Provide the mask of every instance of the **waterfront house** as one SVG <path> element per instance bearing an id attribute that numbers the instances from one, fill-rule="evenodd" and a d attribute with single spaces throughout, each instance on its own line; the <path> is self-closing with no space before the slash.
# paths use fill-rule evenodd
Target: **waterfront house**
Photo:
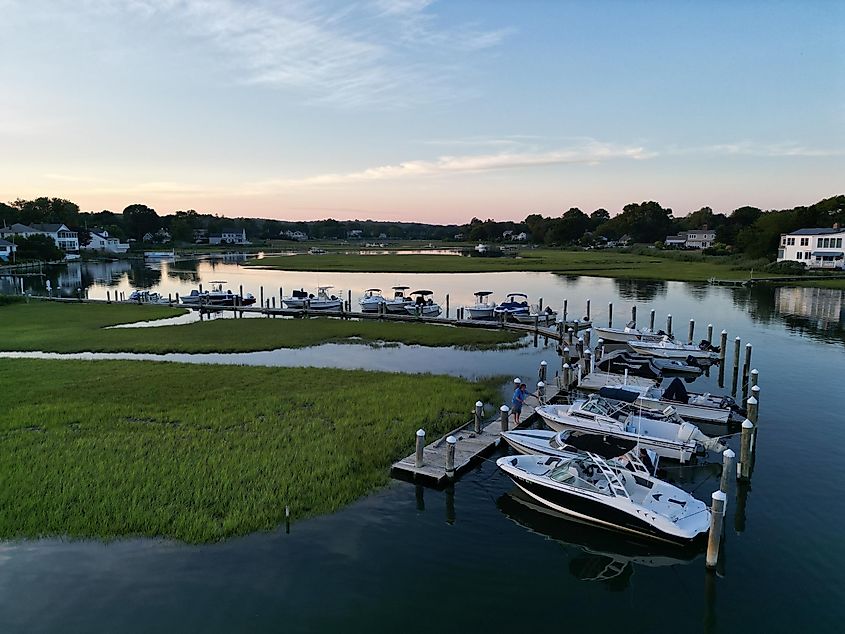
<path id="1" fill-rule="evenodd" d="M 250 244 L 246 236 L 245 229 L 240 231 L 233 229 L 229 229 L 222 232 L 218 235 L 209 235 L 209 244 L 214 245 L 243 245 Z"/>
<path id="2" fill-rule="evenodd" d="M 126 253 L 129 249 L 129 244 L 125 243 L 121 243 L 119 239 L 110 236 L 107 230 L 92 230 L 90 233 L 90 242 L 81 248 L 85 250 L 104 252 L 102 253 L 121 254 Z"/>
<path id="3" fill-rule="evenodd" d="M 287 239 L 297 241 L 305 241 L 309 238 L 304 232 L 296 230 L 297 231 L 287 230 L 281 232 L 280 236 Z"/>
<path id="4" fill-rule="evenodd" d="M 74 253 L 79 251 L 79 247 L 78 236 L 76 232 L 71 230 L 65 225 L 61 223 L 55 224 L 35 224 L 31 226 L 16 223 L 8 227 L 3 227 L 0 231 L 0 239 L 6 239 L 13 236 L 25 238 L 28 238 L 34 235 L 45 235 L 50 237 L 58 247 L 66 252 Z"/>
<path id="5" fill-rule="evenodd" d="M 782 234 L 778 251 L 777 261 L 793 261 L 801 263 L 810 268 L 845 269 L 845 250 L 843 250 L 843 240 L 845 240 L 845 230 L 836 225 L 831 228 L 810 228 L 800 229 L 787 234 Z"/>
<path id="6" fill-rule="evenodd" d="M 664 243 L 667 247 L 671 247 L 691 249 L 703 249 L 711 247 L 715 243 L 716 235 L 715 230 L 708 229 L 706 226 L 700 229 L 692 230 L 665 237 Z"/>
<path id="7" fill-rule="evenodd" d="M 0 239 L 0 260 L 7 262 L 12 261 L 17 248 L 15 244 L 4 239 Z"/>
<path id="8" fill-rule="evenodd" d="M 664 241 L 664 243 L 667 247 L 684 248 L 686 244 L 686 232 L 679 233 L 681 234 L 667 236 Z"/>
<path id="9" fill-rule="evenodd" d="M 25 238 L 41 233 L 34 228 L 20 223 L 15 223 L 10 226 L 0 228 L 0 239 L 7 239 L 11 237 L 19 236 Z"/>

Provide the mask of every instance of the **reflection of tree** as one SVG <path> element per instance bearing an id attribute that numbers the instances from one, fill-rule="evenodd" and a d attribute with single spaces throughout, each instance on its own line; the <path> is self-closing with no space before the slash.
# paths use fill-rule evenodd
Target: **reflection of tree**
<path id="1" fill-rule="evenodd" d="M 199 277 L 198 268 L 200 260 L 194 259 L 188 260 L 181 260 L 174 262 L 168 264 L 166 273 L 168 278 L 174 279 L 187 282 L 199 282 Z"/>
<path id="2" fill-rule="evenodd" d="M 657 297 L 664 297 L 667 292 L 667 282 L 660 280 L 640 280 L 622 279 L 614 278 L 613 281 L 619 295 L 623 299 L 641 302 L 651 302 Z"/>
<path id="3" fill-rule="evenodd" d="M 128 273 L 128 280 L 131 287 L 139 289 L 148 289 L 160 283 L 161 279 L 161 270 L 157 268 L 149 268 L 145 266 L 143 262 L 133 263 Z"/>

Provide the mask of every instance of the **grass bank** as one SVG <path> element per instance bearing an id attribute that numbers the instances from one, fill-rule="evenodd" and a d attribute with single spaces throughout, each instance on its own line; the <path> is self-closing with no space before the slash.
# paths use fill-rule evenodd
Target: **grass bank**
<path id="1" fill-rule="evenodd" d="M 299 348 L 330 342 L 372 343 L 382 341 L 431 346 L 453 346 L 476 349 L 493 348 L 503 344 L 515 344 L 521 337 L 514 332 L 413 323 L 342 320 L 325 318 L 299 319 L 223 319 L 179 325 L 167 325 L 150 328 L 104 329 L 112 325 L 179 316 L 184 310 L 160 306 L 148 306 L 63 303 L 33 301 L 29 303 L 0 304 L 0 350 L 12 351 L 77 352 L 201 353 L 218 352 L 245 352 L 283 348 Z"/>
<path id="2" fill-rule="evenodd" d="M 494 382 L 474 383 L 443 376 L 394 374 L 357 371 L 214 366 L 124 361 L 57 361 L 0 359 L 0 457 L 0 539 L 32 538 L 50 535 L 108 538 L 136 535 L 163 536 L 196 543 L 277 527 L 284 518 L 284 506 L 289 505 L 295 518 L 330 512 L 387 483 L 389 464 L 413 450 L 414 431 L 422 426 L 433 437 L 466 422 L 476 400 L 499 403 Z"/>

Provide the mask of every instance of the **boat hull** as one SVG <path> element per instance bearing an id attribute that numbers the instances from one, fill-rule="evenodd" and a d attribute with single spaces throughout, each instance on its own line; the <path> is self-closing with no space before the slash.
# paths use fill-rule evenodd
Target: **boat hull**
<path id="1" fill-rule="evenodd" d="M 422 306 L 410 305 L 405 308 L 407 313 L 414 316 L 431 317 L 439 315 L 442 311 L 439 305 L 433 304 L 435 305 L 426 305 Z"/>
<path id="2" fill-rule="evenodd" d="M 666 347 L 643 345 L 643 342 L 628 342 L 628 346 L 640 354 L 670 359 L 684 359 L 691 357 L 698 359 L 719 359 L 716 353 L 706 350 L 702 350 L 695 347 L 683 348 Z"/>
<path id="3" fill-rule="evenodd" d="M 476 320 L 490 320 L 494 319 L 494 307 L 490 306 L 480 307 L 472 306 L 467 308 L 471 319 Z"/>

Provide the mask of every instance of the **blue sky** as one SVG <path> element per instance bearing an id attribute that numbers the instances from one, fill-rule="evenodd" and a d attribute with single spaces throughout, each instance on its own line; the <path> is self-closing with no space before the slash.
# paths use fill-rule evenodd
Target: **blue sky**
<path id="1" fill-rule="evenodd" d="M 352 0 L 348 2 L 197 0 L 55 0 L 48 2 L 0 0 L 0 148 L 0 200 L 51 194 L 70 198 L 86 209 L 120 209 L 142 201 L 165 213 L 187 208 L 224 214 L 289 218 L 368 218 L 463 222 L 474 216 L 519 219 L 530 213 L 558 214 L 573 206 L 617 212 L 628 202 L 656 199 L 682 215 L 706 205 L 723 212 L 747 203 L 773 209 L 808 203 L 845 190 L 845 2 L 635 2 Z"/>

